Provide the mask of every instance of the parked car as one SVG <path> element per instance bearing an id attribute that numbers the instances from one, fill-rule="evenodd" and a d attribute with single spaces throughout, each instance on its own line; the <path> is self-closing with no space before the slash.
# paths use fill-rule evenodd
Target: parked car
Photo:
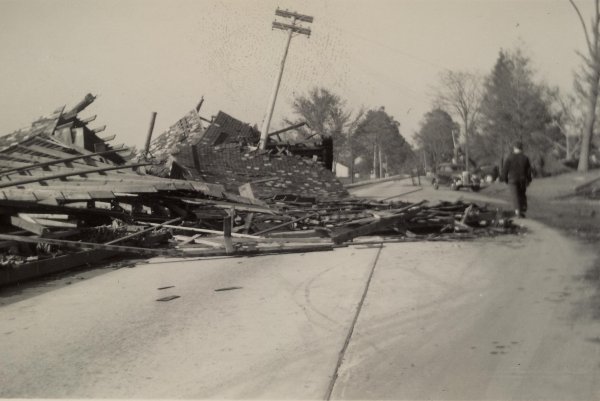
<path id="1" fill-rule="evenodd" d="M 497 166 L 493 165 L 483 165 L 479 167 L 474 171 L 481 177 L 481 179 L 486 182 L 489 183 L 493 182 L 497 180 L 499 176 L 499 169 Z"/>
<path id="2" fill-rule="evenodd" d="M 463 170 L 464 166 L 450 163 L 441 163 L 438 167 L 432 178 L 432 184 L 434 189 L 438 189 L 440 185 L 448 186 L 453 190 L 459 190 L 462 188 L 469 188 L 473 191 L 478 191 L 481 186 L 481 179 L 479 175 L 475 173 L 471 173 Z"/>

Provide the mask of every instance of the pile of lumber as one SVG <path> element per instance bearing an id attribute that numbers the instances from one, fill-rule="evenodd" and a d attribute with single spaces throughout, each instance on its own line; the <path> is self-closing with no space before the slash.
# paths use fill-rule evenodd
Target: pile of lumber
<path id="1" fill-rule="evenodd" d="M 236 256 L 270 253 L 322 251 L 363 241 L 405 241 L 467 238 L 511 232 L 515 227 L 501 212 L 473 204 L 457 203 L 436 204 L 374 201 L 344 196 L 327 196 L 327 191 L 311 191 L 292 186 L 278 188 L 274 196 L 254 196 L 257 190 L 252 181 L 240 192 L 231 190 L 232 186 L 203 181 L 201 177 L 173 178 L 149 174 L 165 164 L 153 158 L 135 158 L 131 151 L 123 146 L 111 146 L 107 143 L 115 136 L 98 137 L 103 128 L 89 128 L 92 117 L 83 118 L 79 115 L 95 98 L 90 95 L 68 112 L 61 108 L 48 117 L 34 122 L 31 127 L 0 138 L 0 285 L 77 266 L 94 263 L 110 258 L 150 257 L 159 255 L 171 257 Z M 195 131 L 194 140 L 206 139 L 199 119 L 178 126 L 181 132 Z M 220 123 L 246 135 L 256 135 L 253 129 L 222 117 Z M 327 187 L 330 181 L 318 175 L 318 168 L 307 182 L 314 187 Z M 291 155 L 288 167 L 297 162 L 310 167 L 303 159 Z M 171 142 L 163 136 L 160 143 L 166 150 Z M 174 155 L 168 151 L 162 154 L 168 158 Z M 266 155 L 257 156 L 264 164 Z M 308 175 L 305 170 L 296 175 Z"/>

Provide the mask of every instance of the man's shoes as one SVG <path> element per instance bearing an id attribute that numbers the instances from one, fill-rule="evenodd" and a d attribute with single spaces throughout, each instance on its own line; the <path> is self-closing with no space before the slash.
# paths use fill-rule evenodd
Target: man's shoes
<path id="1" fill-rule="evenodd" d="M 525 213 L 524 213 L 517 209 L 516 211 L 515 209 L 515 216 L 518 218 L 525 218 Z"/>

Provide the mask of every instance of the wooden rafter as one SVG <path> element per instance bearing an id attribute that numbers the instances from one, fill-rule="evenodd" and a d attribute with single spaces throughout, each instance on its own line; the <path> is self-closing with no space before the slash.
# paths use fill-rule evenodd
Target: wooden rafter
<path id="1" fill-rule="evenodd" d="M 32 164 L 25 167 L 19 167 L 13 168 L 8 170 L 0 171 L 0 175 L 6 175 L 12 173 L 16 173 L 33 169 L 56 165 L 70 162 L 95 156 L 100 156 L 114 153 L 123 151 L 126 149 L 120 149 L 116 150 L 111 150 L 82 155 L 76 155 L 71 157 L 49 161 Z"/>
<path id="2" fill-rule="evenodd" d="M 150 165 L 154 163 L 144 162 L 146 163 L 139 163 L 128 165 L 114 166 L 90 169 L 84 169 L 78 170 L 75 168 L 73 172 L 67 173 L 55 174 L 43 177 L 37 177 L 9 182 L 0 183 L 0 188 L 5 188 L 13 186 L 22 185 L 37 182 L 50 180 L 55 179 L 59 179 L 66 178 L 78 175 L 92 174 L 115 170 L 132 168 Z"/>

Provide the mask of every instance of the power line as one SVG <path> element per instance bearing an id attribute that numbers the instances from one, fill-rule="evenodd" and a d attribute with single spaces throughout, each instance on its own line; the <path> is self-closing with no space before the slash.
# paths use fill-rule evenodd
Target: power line
<path id="1" fill-rule="evenodd" d="M 360 35 L 353 31 L 342 28 L 334 25 L 329 25 L 333 28 L 344 33 L 346 33 L 364 41 L 370 43 L 375 44 L 388 50 L 390 50 L 402 55 L 406 56 L 424 64 L 440 69 L 445 69 L 446 67 L 429 60 L 424 59 L 407 52 L 388 45 L 384 43 L 377 40 Z"/>
<path id="2" fill-rule="evenodd" d="M 393 78 L 381 71 L 375 70 L 361 59 L 357 59 L 359 60 L 355 60 L 355 64 L 359 66 L 362 70 L 378 80 L 382 84 L 388 85 L 391 84 L 404 91 L 412 95 L 420 98 L 425 101 L 429 101 L 430 96 L 419 92 L 399 82 Z"/>

